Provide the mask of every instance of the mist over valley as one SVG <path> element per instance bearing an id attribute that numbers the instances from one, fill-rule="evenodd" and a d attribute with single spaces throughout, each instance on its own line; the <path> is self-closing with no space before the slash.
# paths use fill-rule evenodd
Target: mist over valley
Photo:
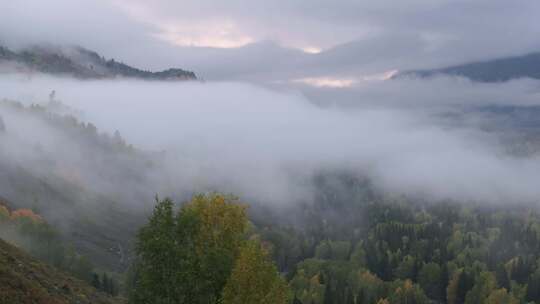
<path id="1" fill-rule="evenodd" d="M 413 1 L 405 8 L 401 4 L 339 1 L 331 6 L 320 1 L 287 3 L 188 1 L 181 6 L 171 1 L 53 1 L 46 5 L 38 1 L 8 4 L 0 13 L 0 289 L 0 302 L 10 303 L 323 303 L 535 303 L 540 301 L 540 186 L 540 85 L 537 34 L 540 29 L 537 19 L 538 3 L 526 0 L 520 8 L 500 1 L 434 2 Z M 18 26 L 22 20 L 31 20 L 35 26 Z M 453 24 L 455 16 L 463 16 L 463 23 Z M 500 19 L 513 20 L 501 28 Z"/>

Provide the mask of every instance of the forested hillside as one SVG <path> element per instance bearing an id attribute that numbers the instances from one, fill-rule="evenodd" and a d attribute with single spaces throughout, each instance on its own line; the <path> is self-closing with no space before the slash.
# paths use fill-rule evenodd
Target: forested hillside
<path id="1" fill-rule="evenodd" d="M 26 303 L 45 304 L 69 304 L 73 303 L 90 304 L 103 304 L 126 303 L 118 299 L 114 299 L 107 295 L 98 291 L 86 283 L 70 276 L 65 273 L 36 260 L 14 246 L 7 243 L 0 238 L 0 304 Z"/>
<path id="2" fill-rule="evenodd" d="M 267 227 L 261 230 L 262 237 L 273 244 L 273 255 L 279 269 L 287 273 L 290 287 L 298 303 L 387 303 L 449 303 L 538 303 L 540 286 L 539 244 L 540 238 L 540 217 L 536 207 L 516 206 L 485 206 L 471 202 L 428 202 L 401 197 L 381 196 L 371 192 L 367 184 L 362 185 L 346 176 L 328 176 L 321 179 L 321 200 L 314 205 L 304 207 L 303 228 Z"/>
<path id="3" fill-rule="evenodd" d="M 446 67 L 438 69 L 430 69 L 426 70 L 410 71 L 399 73 L 396 77 L 410 76 L 417 77 L 430 77 L 440 75 L 448 75 L 465 77 L 474 81 L 485 82 L 502 82 L 522 78 L 527 78 L 540 79 L 540 53 L 531 53 L 526 55 L 500 58 L 478 62 L 474 62 L 453 66 Z"/>
<path id="4" fill-rule="evenodd" d="M 32 73 L 33 72 L 38 72 L 55 75 L 71 76 L 84 79 L 103 79 L 119 77 L 134 78 L 149 80 L 196 80 L 197 78 L 194 72 L 184 70 L 177 68 L 173 68 L 157 72 L 152 72 L 138 69 L 112 59 L 107 60 L 95 52 L 79 47 L 35 46 L 16 52 L 0 45 L 0 64 L 11 66 L 20 72 Z"/>
<path id="5" fill-rule="evenodd" d="M 0 174 L 2 237 L 10 240 L 40 260 L 72 274 L 106 293 L 127 297 L 134 303 L 239 303 L 349 304 L 372 303 L 536 303 L 540 301 L 540 215 L 534 202 L 526 203 L 509 201 L 505 204 L 465 201 L 443 201 L 382 191 L 369 177 L 346 171 L 320 169 L 309 182 L 315 190 L 310 200 L 292 201 L 288 205 L 273 206 L 257 201 L 239 201 L 229 195 L 209 194 L 158 200 L 153 212 L 153 195 L 172 190 L 163 177 L 165 152 L 146 152 L 128 144 L 118 132 L 112 135 L 102 132 L 93 124 L 80 122 L 68 108 L 53 99 L 41 106 L 26 106 L 15 101 L 4 100 L 0 104 L 0 136 L 4 146 Z M 16 265 L 8 263 L 1 279 L 13 280 L 6 274 L 17 270 Z M 534 135 L 535 126 L 525 123 Z M 516 137 L 516 147 L 521 147 L 522 141 Z M 42 291 L 31 291 L 30 295 L 41 295 Z M 524 154 L 534 155 L 534 149 Z"/>
<path id="6" fill-rule="evenodd" d="M 253 228 L 245 237 L 260 240 L 287 281 L 290 303 L 538 303 L 540 286 L 540 215 L 535 207 L 519 206 L 486 206 L 469 202 L 429 202 L 411 198 L 386 196 L 376 192 L 368 183 L 343 175 L 326 174 L 317 181 L 321 193 L 317 200 L 296 210 L 294 222 L 279 224 L 269 218 L 268 212 L 259 213 L 257 206 L 250 206 Z M 182 278 L 190 277 L 187 282 L 205 281 L 206 274 L 216 271 L 231 272 L 230 268 L 212 267 L 205 271 L 182 272 L 182 263 L 192 264 L 189 251 L 190 237 L 198 235 L 189 223 L 197 223 L 197 216 L 190 219 L 187 212 L 192 204 L 204 202 L 208 208 L 218 208 L 220 202 L 210 198 L 195 198 L 193 202 L 182 204 L 177 224 L 185 228 L 168 230 L 164 225 L 175 222 L 172 216 L 170 221 L 164 220 L 175 212 L 170 202 L 160 203 L 148 225 L 139 235 L 139 261 L 147 261 L 146 255 L 156 249 L 162 254 L 178 252 L 178 272 L 169 273 L 182 282 Z M 155 242 L 158 235 L 163 236 L 164 231 L 171 231 L 171 245 L 174 238 L 188 238 L 178 243 L 181 247 L 176 251 L 173 246 Z M 136 267 L 139 280 L 145 276 L 156 277 L 157 263 L 152 267 Z M 181 298 L 193 296 L 191 292 L 182 290 L 183 283 L 179 283 L 174 303 L 183 303 Z M 156 287 L 149 283 L 142 290 L 146 292 L 165 290 L 163 284 Z M 241 216 L 228 217 L 230 228 L 241 223 Z M 135 285 L 128 285 L 128 292 L 138 291 L 137 284 L 135 279 Z M 192 303 L 208 303 L 203 299 Z M 164 213 L 163 205 L 171 210 Z M 237 288 L 235 294 L 242 293 Z"/>
<path id="7" fill-rule="evenodd" d="M 74 245 L 76 250 L 110 270 L 125 270 L 129 264 L 127 252 L 140 221 L 144 219 L 144 215 L 129 208 L 122 208 L 121 203 L 128 200 L 100 193 L 91 181 L 105 180 L 128 184 L 134 189 L 125 196 L 135 197 L 141 193 L 138 185 L 144 183 L 135 172 L 152 166 L 151 161 L 145 156 L 126 144 L 118 133 L 114 136 L 99 133 L 94 125 L 77 122 L 74 116 L 55 114 L 51 109 L 40 106 L 26 107 L 19 103 L 11 101 L 1 101 L 0 106 L 0 116 L 4 116 L 5 128 L 0 135 L 6 146 L 0 152 L 0 185 L 1 195 L 12 209 L 30 209 L 39 214 L 50 224 L 56 227 L 61 238 Z M 51 134 L 64 144 L 68 143 L 74 153 L 64 153 L 45 139 L 45 134 Z M 46 133 L 25 138 L 25 134 L 30 134 L 38 131 Z M 7 161 L 14 158 L 12 153 L 16 153 L 18 161 Z M 59 162 L 59 153 L 63 154 Z"/>
<path id="8" fill-rule="evenodd" d="M 249 207 L 253 226 L 246 237 L 260 239 L 288 284 L 290 302 L 295 303 L 380 303 L 474 303 L 535 303 L 539 301 L 540 279 L 539 271 L 540 217 L 535 208 L 523 206 L 505 207 L 487 207 L 470 203 L 445 202 L 436 204 L 405 199 L 379 196 L 369 190 L 369 186 L 345 177 L 333 177 L 321 179 L 321 195 L 318 202 L 295 211 L 298 216 L 294 224 L 268 222 L 269 216 L 262 217 L 256 205 Z M 159 257 L 154 263 L 142 268 L 137 261 L 129 272 L 127 286 L 121 293 L 128 295 L 138 290 L 143 293 L 145 298 L 152 297 L 153 288 L 165 288 L 159 279 L 156 287 L 151 279 L 164 261 Z M 168 223 L 159 220 L 165 210 L 161 211 L 139 235 L 139 252 L 143 257 L 155 250 L 161 254 L 177 252 L 172 245 L 150 241 L 158 235 L 163 236 L 165 227 L 158 223 Z M 171 243 L 176 238 L 189 238 L 179 243 L 177 264 L 199 265 L 189 260 L 204 258 L 199 253 L 190 258 L 188 239 L 197 235 L 186 230 L 190 222 L 188 217 L 177 223 L 183 227 L 170 230 Z M 184 282 L 185 276 L 190 276 L 189 283 L 204 279 L 209 270 L 183 273 L 179 270 L 168 274 Z M 133 278 L 149 276 L 143 288 L 136 289 Z M 179 299 L 190 294 L 178 289 L 172 298 Z M 241 217 L 233 216 L 228 219 L 241 224 Z M 225 248 L 215 247 L 222 259 Z M 232 269 L 205 266 L 231 273 Z M 229 250 L 239 250 L 243 246 L 232 245 Z M 170 212 L 180 206 L 169 203 Z M 177 269 L 168 265 L 166 270 Z M 209 208 L 216 202 L 210 201 Z"/>

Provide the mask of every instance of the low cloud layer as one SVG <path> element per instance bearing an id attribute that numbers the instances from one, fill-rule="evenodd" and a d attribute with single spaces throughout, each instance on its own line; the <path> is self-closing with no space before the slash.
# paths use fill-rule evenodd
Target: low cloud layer
<path id="1" fill-rule="evenodd" d="M 149 197 L 156 192 L 179 195 L 194 191 L 219 190 L 233 193 L 247 200 L 278 204 L 309 200 L 313 191 L 311 181 L 315 174 L 325 171 L 342 171 L 371 178 L 377 187 L 389 191 L 434 199 L 470 200 L 495 203 L 538 202 L 540 191 L 537 182 L 540 178 L 540 159 L 536 156 L 518 157 L 508 154 L 499 142 L 497 133 L 483 131 L 472 124 L 467 128 L 440 118 L 448 109 L 448 105 L 473 106 L 497 104 L 519 106 L 538 105 L 538 81 L 517 81 L 505 84 L 480 85 L 457 79 L 375 82 L 354 89 L 350 96 L 320 92 L 327 103 L 319 107 L 296 90 L 277 91 L 240 83 L 166 83 L 125 80 L 109 81 L 80 81 L 39 76 L 30 79 L 12 75 L 1 77 L 0 88 L 3 97 L 20 100 L 26 104 L 45 102 L 50 91 L 55 89 L 59 100 L 80 112 L 75 115 L 112 134 L 117 129 L 127 141 L 143 151 L 166 152 L 152 155 L 159 165 L 147 170 L 143 167 L 129 174 L 140 174 L 140 187 L 144 187 Z M 2 111 L 8 130 L 16 126 L 18 136 L 27 140 L 52 141 L 55 133 L 40 127 L 17 128 L 21 121 Z M 75 155 L 61 157 L 75 160 L 76 150 L 53 141 L 58 151 Z M 121 186 L 103 187 L 104 192 L 130 192 Z M 92 171 L 92 167 L 80 160 L 81 172 Z M 24 157 L 19 153 L 11 153 L 10 157 Z M 108 160 L 98 160 L 105 166 Z M 126 187 L 134 186 L 126 182 Z"/>

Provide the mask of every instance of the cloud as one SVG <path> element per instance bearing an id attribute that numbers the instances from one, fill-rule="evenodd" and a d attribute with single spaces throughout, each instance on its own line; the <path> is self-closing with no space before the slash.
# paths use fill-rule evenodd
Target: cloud
<path id="1" fill-rule="evenodd" d="M 249 201 L 283 204 L 310 199 L 313 194 L 311 180 L 317 172 L 336 171 L 371 177 L 377 187 L 393 192 L 427 197 L 434 200 L 445 199 L 470 200 L 495 203 L 536 202 L 540 194 L 537 184 L 540 163 L 537 156 L 518 157 L 506 152 L 499 142 L 497 133 L 483 131 L 475 126 L 439 118 L 451 106 L 472 102 L 471 106 L 490 104 L 515 105 L 538 105 L 538 81 L 518 81 L 506 84 L 479 85 L 457 79 L 439 79 L 428 82 L 416 81 L 369 82 L 362 88 L 355 88 L 356 107 L 318 107 L 298 92 L 269 90 L 258 86 L 236 83 L 165 83 L 124 80 L 110 81 L 79 81 L 36 76 L 30 81 L 12 76 L 4 76 L 0 84 L 4 96 L 34 102 L 46 99 L 50 90 L 55 89 L 63 102 L 82 111 L 81 118 L 111 133 L 118 129 L 129 142 L 146 151 L 168 151 L 155 159 L 159 164 L 156 170 L 142 170 L 138 173 L 149 183 L 143 187 L 151 196 L 158 187 L 162 192 L 179 194 L 212 189 L 234 193 Z M 74 149 L 52 143 L 62 153 L 77 153 Z M 33 134 L 44 128 L 29 128 L 24 138 L 38 138 Z M 347 101 L 344 96 L 331 95 L 334 101 Z M 113 183 L 116 189 L 104 188 L 106 194 L 123 188 Z M 8 129 L 14 121 L 7 116 L 6 123 Z M 86 172 L 92 172 L 92 166 L 86 165 Z"/>
<path id="2" fill-rule="evenodd" d="M 533 0 L 520 1 L 519 5 L 502 0 L 416 0 L 399 3 L 392 1 L 363 1 L 341 0 L 337 1 L 307 0 L 288 1 L 236 0 L 224 2 L 212 0 L 190 1 L 157 0 L 153 1 L 100 0 L 52 1 L 24 0 L 5 4 L 0 12 L 0 41 L 10 44 L 45 42 L 61 44 L 78 44 L 131 64 L 154 70 L 175 66 L 193 70 L 208 80 L 238 80 L 262 83 L 295 79 L 321 77 L 358 78 L 395 69 L 400 70 L 437 67 L 471 61 L 524 53 L 540 50 L 540 44 L 536 38 L 540 33 L 540 25 L 536 13 L 540 8 L 540 2 Z"/>
<path id="3" fill-rule="evenodd" d="M 54 0 L 45 2 L 36 0 L 24 0 L 22 1 L 4 3 L 0 16 L 0 41 L 11 46 L 23 46 L 36 43 L 65 44 L 69 45 L 76 44 L 108 51 L 116 47 L 130 48 L 141 42 L 147 40 L 145 36 L 151 28 L 136 22 L 131 22 L 129 17 L 121 10 L 112 6 L 107 0 L 85 1 Z"/>
<path id="4" fill-rule="evenodd" d="M 341 89 L 304 87 L 301 89 L 309 99 L 321 104 L 335 104 L 346 107 L 357 107 L 361 106 L 376 107 L 389 107 L 419 111 L 438 109 L 453 110 L 458 111 L 468 107 L 477 107 L 493 105 L 532 106 L 538 106 L 540 93 L 537 80 L 527 79 L 516 80 L 503 83 L 476 83 L 468 79 L 459 77 L 437 77 L 429 79 L 413 79 L 383 80 L 392 72 L 388 72 L 356 82 L 349 87 Z"/>
<path id="5" fill-rule="evenodd" d="M 343 0 L 330 2 L 324 1 L 254 1 L 236 0 L 225 3 L 209 0 L 193 2 L 187 1 L 179 2 L 167 0 L 158 0 L 151 3 L 144 1 L 120 1 L 119 5 L 127 11 L 136 11 L 135 17 L 156 25 L 173 23 L 179 21 L 213 25 L 218 21 L 228 20 L 235 23 L 235 33 L 249 36 L 256 40 L 274 40 L 286 46 L 299 48 L 314 47 L 327 50 L 352 41 L 362 42 L 377 37 L 386 36 L 409 35 L 423 41 L 425 53 L 441 52 L 446 48 L 452 48 L 452 52 L 462 51 L 469 60 L 480 56 L 494 56 L 526 51 L 539 47 L 535 40 L 540 28 L 535 13 L 540 7 L 537 1 L 522 1 L 518 7 L 501 0 L 454 1 L 450 0 L 438 0 L 434 1 L 416 0 L 401 4 L 394 1 L 357 1 Z M 207 26 L 207 35 L 215 35 L 214 26 Z M 452 57 L 463 60 L 461 56 L 456 54 Z"/>

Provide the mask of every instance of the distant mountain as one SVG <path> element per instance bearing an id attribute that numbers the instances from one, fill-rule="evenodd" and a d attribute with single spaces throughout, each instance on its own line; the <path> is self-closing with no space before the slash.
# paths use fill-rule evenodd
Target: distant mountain
<path id="1" fill-rule="evenodd" d="M 409 71 L 406 71 L 395 76 L 394 78 L 409 77 L 430 77 L 438 75 L 449 75 L 466 77 L 474 81 L 483 82 L 502 82 L 514 79 L 523 78 L 529 78 L 540 79 L 540 52 L 519 56 L 502 58 L 486 61 L 469 63 L 460 65 L 437 69 Z"/>
<path id="2" fill-rule="evenodd" d="M 70 303 L 93 304 L 107 304 L 122 303 L 122 300 L 110 297 L 96 290 L 84 282 L 68 275 L 54 268 L 40 262 L 30 256 L 18 248 L 0 239 L 0 303 L 49 303 L 66 304 Z"/>
<path id="3" fill-rule="evenodd" d="M 194 72 L 173 68 L 158 72 L 152 72 L 138 69 L 112 59 L 108 60 L 101 56 L 97 53 L 80 47 L 65 47 L 43 46 L 36 46 L 16 52 L 4 47 L 0 46 L 0 63 L 6 63 L 17 70 L 27 72 L 31 72 L 35 71 L 49 74 L 70 75 L 78 78 L 89 79 L 96 79 L 122 77 L 143 79 L 150 80 L 196 80 L 197 78 Z"/>

